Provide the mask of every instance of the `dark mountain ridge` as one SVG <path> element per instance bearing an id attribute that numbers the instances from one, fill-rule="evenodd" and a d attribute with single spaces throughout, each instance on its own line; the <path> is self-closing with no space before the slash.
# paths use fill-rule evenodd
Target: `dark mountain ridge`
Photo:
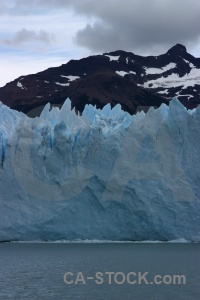
<path id="1" fill-rule="evenodd" d="M 39 73 L 20 77 L 0 88 L 0 101 L 14 109 L 28 113 L 32 112 L 35 109 L 33 116 L 38 114 L 41 106 L 49 102 L 53 104 L 62 104 L 68 96 L 72 102 L 72 106 L 81 112 L 84 108 L 85 104 L 95 104 L 100 108 L 109 103 L 113 106 L 120 102 L 123 109 L 132 114 L 142 107 L 159 106 L 163 103 L 167 103 L 175 96 L 188 108 L 196 108 L 200 103 L 200 58 L 196 58 L 189 54 L 183 45 L 177 44 L 162 55 L 145 57 L 133 54 L 133 53 L 120 50 L 100 55 L 91 56 L 78 60 L 72 60 L 58 67 L 50 68 Z"/>

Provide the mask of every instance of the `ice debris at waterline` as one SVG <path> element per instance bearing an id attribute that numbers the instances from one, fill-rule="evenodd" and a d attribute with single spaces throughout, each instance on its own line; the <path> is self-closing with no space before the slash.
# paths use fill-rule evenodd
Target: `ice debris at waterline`
<path id="1" fill-rule="evenodd" d="M 146 113 L 140 112 L 132 116 L 122 110 L 119 104 L 112 109 L 108 103 L 102 110 L 87 104 L 82 115 L 76 115 L 75 110 L 71 110 L 71 101 L 67 100 L 59 111 L 58 107 L 51 110 L 48 103 L 39 118 L 32 119 L 21 113 L 10 109 L 1 103 L 0 108 L 0 153 L 1 157 L 0 174 L 0 241 L 17 240 L 56 240 L 60 239 L 71 240 L 81 239 L 118 240 L 170 240 L 182 238 L 191 241 L 200 241 L 200 107 L 193 110 L 187 110 L 177 99 L 173 99 L 170 103 L 169 107 L 163 104 L 157 109 L 152 108 Z"/>

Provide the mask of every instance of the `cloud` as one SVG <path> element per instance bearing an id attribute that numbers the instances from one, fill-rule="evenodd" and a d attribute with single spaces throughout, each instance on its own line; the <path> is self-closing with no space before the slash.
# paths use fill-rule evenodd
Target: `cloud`
<path id="1" fill-rule="evenodd" d="M 6 13 L 12 15 L 30 15 L 39 14 L 37 15 L 57 14 L 72 11 L 77 15 L 85 16 L 87 22 L 86 26 L 78 30 L 74 39 L 76 45 L 86 48 L 93 52 L 101 52 L 118 49 L 122 49 L 140 53 L 149 53 L 162 52 L 177 43 L 182 43 L 191 49 L 199 43 L 200 35 L 200 17 L 199 19 L 200 4 L 200 0 L 108 0 L 51 0 L 33 0 L 29 1 L 25 0 L 1 0 L 0 13 Z"/>
<path id="2" fill-rule="evenodd" d="M 42 30 L 38 32 L 38 33 L 32 30 L 23 29 L 21 30 L 16 32 L 11 38 L 5 39 L 1 41 L 1 44 L 8 47 L 12 47 L 17 48 L 21 46 L 23 46 L 27 44 L 30 45 L 30 43 L 35 43 L 39 45 L 47 45 L 51 44 L 54 40 L 54 36 L 53 35 Z"/>
<path id="3" fill-rule="evenodd" d="M 4 14 L 4 13 L 6 9 L 5 4 L 2 2 L 0 2 L 0 15 Z"/>
<path id="4" fill-rule="evenodd" d="M 98 20 L 92 24 L 88 25 L 77 33 L 76 38 L 76 43 L 93 51 L 107 51 L 117 49 L 123 49 L 141 53 L 154 53 L 154 51 L 159 51 L 166 50 L 173 45 L 177 43 L 182 43 L 189 47 L 199 42 L 200 32 L 200 17 L 199 19 L 200 4 L 200 0 L 186 0 L 182 1 L 166 0 L 137 0 L 133 1 L 129 0 L 111 0 L 107 2 L 103 0 L 90 7 L 89 13 L 85 9 L 85 14 L 93 14 Z M 83 12 L 83 7 L 78 9 L 76 6 L 77 11 Z"/>
<path id="5" fill-rule="evenodd" d="M 28 15 L 43 14 L 47 14 L 51 11 L 54 10 L 54 12 L 58 10 L 62 10 L 66 8 L 72 7 L 75 5 L 74 4 L 72 0 L 56 0 L 58 1 L 52 0 L 33 0 L 29 1 L 25 0 L 1 0 L 0 9 L 0 14 L 15 15 Z M 78 0 L 74 0 L 74 2 L 78 2 Z"/>
<path id="6" fill-rule="evenodd" d="M 93 24 L 89 23 L 77 33 L 75 40 L 77 44 L 93 51 L 104 51 L 116 49 L 122 49 L 134 51 L 139 51 L 152 50 L 158 48 L 167 48 L 179 42 L 188 45 L 192 45 L 198 42 L 200 34 L 200 17 L 199 19 L 200 4 L 199 0 L 113 0 L 57 0 L 34 0 L 30 1 L 24 0 L 11 0 L 12 5 L 6 9 L 11 13 L 21 14 L 46 13 L 51 11 L 66 10 L 73 9 L 76 14 L 80 14 L 90 18 L 91 16 L 97 20 Z M 2 1 L 7 3 L 5 0 Z"/>

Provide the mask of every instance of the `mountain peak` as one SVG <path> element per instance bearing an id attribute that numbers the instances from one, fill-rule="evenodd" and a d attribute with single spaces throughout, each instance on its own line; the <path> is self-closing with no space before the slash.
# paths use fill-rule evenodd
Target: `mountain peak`
<path id="1" fill-rule="evenodd" d="M 121 50 L 114 51 L 100 55 L 94 55 L 78 60 L 71 60 L 67 63 L 59 67 L 54 67 L 33 75 L 22 76 L 9 83 L 4 87 L 0 88 L 0 100 L 5 104 L 15 109 L 26 113 L 30 116 L 34 117 L 40 114 L 42 106 L 49 102 L 53 105 L 57 106 L 63 103 L 67 98 L 71 99 L 73 107 L 82 112 L 86 104 L 97 105 L 97 108 L 102 108 L 105 104 L 110 103 L 112 107 L 118 103 L 122 105 L 122 109 L 132 114 L 138 111 L 139 107 L 160 106 L 162 102 L 168 104 L 173 97 L 177 97 L 187 108 L 192 109 L 197 107 L 200 103 L 200 83 L 198 79 L 200 72 L 200 58 L 196 58 L 187 52 L 186 48 L 180 44 L 176 44 L 164 54 L 156 56 L 144 56 Z"/>
<path id="2" fill-rule="evenodd" d="M 186 47 L 184 45 L 180 44 L 176 44 L 176 45 L 170 48 L 167 52 L 167 53 L 171 54 L 175 54 L 186 53 L 187 51 Z"/>

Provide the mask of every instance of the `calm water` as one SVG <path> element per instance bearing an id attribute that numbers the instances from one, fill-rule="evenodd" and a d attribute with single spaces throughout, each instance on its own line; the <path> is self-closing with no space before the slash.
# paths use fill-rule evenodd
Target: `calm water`
<path id="1" fill-rule="evenodd" d="M 144 300 L 160 300 L 164 299 L 169 300 L 195 300 L 200 299 L 200 244 L 128 244 L 124 243 L 116 244 L 24 244 L 16 244 L 0 244 L 0 300 L 13 299 L 35 299 L 39 300 L 46 299 L 63 300 L 68 299 L 72 300 L 77 299 L 90 300 L 123 300 Z M 140 273 L 149 272 L 146 278 L 149 283 L 155 275 L 186 275 L 186 284 L 167 284 L 145 284 L 141 278 L 141 284 L 130 284 L 126 281 L 122 284 L 116 284 L 114 276 L 116 272 L 121 272 L 126 275 L 130 272 Z M 81 280 L 75 284 L 66 284 L 63 279 L 66 272 L 71 272 L 75 275 L 66 279 L 71 280 L 72 278 L 75 282 L 78 272 L 82 272 L 83 277 L 77 277 L 80 279 L 85 279 L 86 285 Z M 103 272 L 103 284 L 97 284 L 93 279 L 87 279 L 87 277 L 94 277 L 97 272 Z M 112 284 L 108 284 L 108 276 L 104 272 L 115 272 L 114 275 L 110 275 Z M 123 278 L 123 274 L 118 274 L 116 278 L 118 282 L 122 282 Z M 128 278 L 132 281 L 138 277 L 133 277 Z"/>

